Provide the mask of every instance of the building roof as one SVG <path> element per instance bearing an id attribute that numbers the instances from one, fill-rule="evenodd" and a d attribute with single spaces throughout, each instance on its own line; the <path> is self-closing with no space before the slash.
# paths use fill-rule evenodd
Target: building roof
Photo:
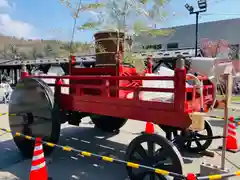
<path id="1" fill-rule="evenodd" d="M 237 19 L 231 19 L 216 21 L 201 23 L 199 23 L 199 38 L 200 40 L 204 38 L 214 41 L 221 39 L 227 40 L 230 44 L 240 44 L 240 34 L 239 36 L 240 28 L 240 18 L 235 18 Z M 187 25 L 172 27 L 175 31 L 168 36 L 149 37 L 143 36 L 136 36 L 135 38 L 136 42 L 143 44 L 143 45 L 148 44 L 161 44 L 174 42 L 183 43 L 185 44 L 185 47 L 193 47 L 192 44 L 194 44 L 195 34 L 195 24 L 189 24 L 191 25 Z"/>
<path id="2" fill-rule="evenodd" d="M 233 23 L 238 23 L 240 22 L 240 18 L 234 18 L 232 19 L 227 19 L 215 21 L 202 22 L 202 24 L 200 21 L 199 26 L 200 28 L 200 26 L 204 26 L 208 25 L 206 26 L 212 25 L 221 24 L 219 23 L 227 25 L 230 23 L 232 24 Z M 195 27 L 195 23 L 191 24 L 185 25 L 174 26 L 171 26 L 167 28 L 162 28 L 164 29 L 175 28 L 179 28 L 189 26 L 193 26 L 194 29 Z"/>

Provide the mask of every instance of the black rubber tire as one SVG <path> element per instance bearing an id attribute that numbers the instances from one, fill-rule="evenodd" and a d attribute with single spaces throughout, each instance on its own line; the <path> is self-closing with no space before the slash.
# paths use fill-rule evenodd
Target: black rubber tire
<path id="1" fill-rule="evenodd" d="M 174 127 L 163 125 L 159 125 L 160 128 L 165 132 L 166 136 L 166 138 L 170 141 L 172 141 L 173 136 L 176 135 L 177 135 L 177 133 L 178 129 Z"/>
<path id="2" fill-rule="evenodd" d="M 189 152 L 196 153 L 202 152 L 206 150 L 211 146 L 213 139 L 210 139 L 206 140 L 202 140 L 206 143 L 201 144 L 200 148 L 199 146 L 195 147 L 189 147 L 186 142 L 184 145 L 184 149 L 185 147 Z M 207 132 L 206 138 L 207 137 L 212 137 L 213 135 L 213 133 L 211 125 L 206 119 L 205 121 L 205 129 Z M 197 130 L 195 133 L 199 134 L 199 133 Z"/>
<path id="3" fill-rule="evenodd" d="M 17 116 L 9 116 L 9 121 L 10 127 L 13 132 L 17 132 L 34 137 L 41 137 L 45 141 L 51 142 L 56 144 L 58 142 L 60 134 L 60 127 L 61 125 L 59 121 L 61 114 L 57 104 L 54 103 L 54 95 L 51 89 L 44 81 L 37 79 L 30 78 L 26 78 L 18 83 L 10 98 L 9 109 L 9 114 L 17 114 Z M 14 141 L 18 148 L 25 158 L 32 158 L 34 146 L 35 142 L 19 136 L 14 136 Z M 45 156 L 50 155 L 54 148 L 43 145 L 44 151 Z M 33 97 L 30 96 L 29 91 L 31 91 Z M 36 89 L 36 93 L 33 89 L 32 88 Z"/>
<path id="4" fill-rule="evenodd" d="M 173 127 L 163 126 L 165 125 L 159 125 L 159 126 L 166 134 L 166 138 L 169 140 L 174 142 L 178 146 L 178 141 L 180 142 L 180 146 L 179 147 L 181 147 L 188 151 L 189 152 L 194 153 L 198 153 L 204 151 L 210 147 L 212 143 L 213 140 L 211 139 L 205 140 L 201 140 L 205 142 L 199 146 L 195 147 L 191 147 L 191 144 L 187 141 L 184 139 L 188 139 L 192 137 L 194 138 L 199 137 L 199 132 L 197 131 L 194 132 L 190 130 L 185 130 L 183 131 Z M 212 137 L 213 135 L 213 133 L 211 125 L 206 119 L 205 122 L 205 129 L 207 133 L 206 137 Z M 177 141 L 175 141 L 176 139 L 174 138 L 177 138 Z M 202 136 L 204 136 L 203 134 Z"/>
<path id="5" fill-rule="evenodd" d="M 160 169 L 162 169 L 180 174 L 183 174 L 183 165 L 184 165 L 182 157 L 180 153 L 177 148 L 173 145 L 173 143 L 169 141 L 165 138 L 159 135 L 155 134 L 142 134 L 132 140 L 127 149 L 125 159 L 127 162 L 131 162 L 139 164 L 156 168 L 160 168 L 159 167 L 155 167 L 154 164 L 158 164 L 157 158 L 163 158 L 163 159 L 159 161 L 163 161 L 164 158 L 172 158 L 172 166 L 166 165 L 166 167 L 164 162 L 162 166 Z M 144 149 L 145 153 L 144 154 L 142 150 L 143 146 L 141 144 L 146 142 L 155 143 L 160 146 L 161 146 L 162 149 L 158 150 L 156 152 L 155 156 L 149 155 L 149 152 Z M 141 180 L 145 177 L 140 178 L 134 173 L 133 172 L 133 168 L 129 167 L 127 167 L 128 177 L 129 175 L 130 180 Z M 165 180 L 169 179 L 169 177 L 160 175 L 157 175 L 159 180 Z M 136 161 L 133 157 L 134 153 L 135 153 L 138 152 L 138 154 L 141 160 Z M 144 155 L 146 152 L 145 158 L 141 156 L 142 152 Z M 179 180 L 179 178 L 172 178 L 175 180 Z M 161 156 L 161 150 L 162 150 L 163 156 Z M 149 162 L 149 156 L 151 160 Z M 145 170 L 149 173 L 149 170 Z M 153 174 L 154 172 L 150 173 Z M 159 154 L 156 153 L 159 152 Z"/>
<path id="6" fill-rule="evenodd" d="M 94 116 L 90 116 L 90 117 L 92 121 L 95 125 L 95 127 L 100 129 L 105 132 L 114 132 L 119 131 L 119 129 L 123 126 L 124 126 L 127 121 L 127 119 L 120 118 L 107 116 L 93 115 Z"/>

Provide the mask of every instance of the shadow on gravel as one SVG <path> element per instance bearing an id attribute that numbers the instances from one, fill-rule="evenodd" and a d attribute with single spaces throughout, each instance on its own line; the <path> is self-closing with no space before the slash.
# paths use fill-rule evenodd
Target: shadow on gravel
<path id="1" fill-rule="evenodd" d="M 209 121 L 212 126 L 223 127 L 224 125 L 224 120 L 209 120 Z"/>
<path id="2" fill-rule="evenodd" d="M 113 163 L 108 163 L 94 158 L 84 157 L 75 152 L 67 152 L 60 149 L 56 148 L 54 152 L 51 156 L 46 158 L 49 175 L 53 180 L 97 180 L 101 179 L 108 180 L 128 180 L 126 169 L 124 165 L 117 164 Z M 58 144 L 73 147 L 80 150 L 87 151 L 101 155 L 105 156 L 109 156 L 118 159 L 125 159 L 125 151 L 127 146 L 124 144 L 118 142 L 121 141 L 120 137 L 113 133 L 105 133 L 97 129 L 90 127 L 72 127 L 62 128 L 60 140 Z M 17 157 L 11 167 L 5 167 L 4 171 L 9 172 L 17 177 L 22 180 L 26 180 L 29 179 L 29 173 L 31 165 L 31 159 L 22 161 L 20 154 L 12 141 L 11 140 L 12 145 L 10 146 L 15 148 L 14 151 Z M 184 159 L 183 157 L 184 163 L 189 164 L 193 162 L 192 158 L 199 158 L 198 155 L 191 154 L 187 154 L 183 153 Z M 0 146 L 5 148 L 7 142 L 2 142 Z M 131 138 L 127 140 L 130 142 L 132 140 Z M 124 129 L 121 133 L 125 133 Z M 8 156 L 12 156 L 10 153 Z M 15 164 L 19 162 L 22 163 Z"/>
<path id="3" fill-rule="evenodd" d="M 1 170 L 2 169 L 7 168 L 12 165 L 20 162 L 24 160 L 24 159 L 18 149 L 15 144 L 12 140 L 6 140 L 8 141 L 0 142 L 0 172 Z"/>
<path id="4" fill-rule="evenodd" d="M 123 180 L 128 179 L 125 166 L 117 164 L 109 163 L 93 158 L 86 158 L 81 156 L 74 152 L 67 152 L 60 149 L 56 148 L 54 152 L 50 157 L 46 157 L 47 161 L 47 165 L 49 173 L 49 177 L 52 177 L 53 180 L 97 180 L 101 179 L 108 180 Z M 126 145 L 120 144 L 107 139 L 117 135 L 115 134 L 105 133 L 93 128 L 89 127 L 69 127 L 61 130 L 61 136 L 60 140 L 58 144 L 63 145 L 67 145 L 75 148 L 81 150 L 87 151 L 98 154 L 120 159 L 124 159 Z M 11 159 L 16 159 L 7 166 L 2 167 L 4 171 L 10 172 L 12 174 L 22 180 L 26 180 L 29 179 L 29 172 L 31 165 L 31 161 L 30 159 L 22 161 L 23 159 L 12 141 L 7 142 L 1 142 L 0 146 L 5 148 L 8 146 L 5 144 L 10 142 L 15 149 L 13 150 L 13 154 L 8 153 Z M 4 163 L 5 159 L 0 159 L 0 161 Z M 7 153 L 1 152 L 1 154 L 5 154 L 7 157 Z M 15 154 L 16 158 L 12 155 Z M 18 162 L 22 162 L 18 164 Z"/>

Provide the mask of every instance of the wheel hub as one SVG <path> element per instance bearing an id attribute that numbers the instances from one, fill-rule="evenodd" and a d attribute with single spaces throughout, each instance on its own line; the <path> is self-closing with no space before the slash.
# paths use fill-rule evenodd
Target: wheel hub
<path id="1" fill-rule="evenodd" d="M 33 124 L 34 120 L 33 114 L 31 113 L 27 113 L 24 115 L 23 116 L 24 125 L 29 125 Z"/>
<path id="2" fill-rule="evenodd" d="M 9 116 L 9 121 L 10 127 L 13 132 L 18 132 L 27 135 L 35 137 L 40 137 L 47 141 L 54 142 L 54 143 L 58 141 L 60 130 L 60 124 L 58 121 L 59 117 L 56 116 L 57 113 L 53 113 L 54 109 L 54 95 L 49 87 L 42 80 L 29 78 L 26 78 L 22 81 L 20 81 L 12 93 L 10 100 L 9 107 L 9 114 L 16 114 L 16 116 Z M 16 144 L 25 157 L 32 157 L 34 142 L 15 135 L 14 140 Z M 46 147 L 43 148 L 47 149 Z"/>

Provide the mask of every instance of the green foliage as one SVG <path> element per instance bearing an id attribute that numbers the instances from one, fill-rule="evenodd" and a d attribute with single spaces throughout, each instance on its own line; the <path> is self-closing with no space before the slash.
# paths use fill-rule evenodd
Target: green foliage
<path id="1" fill-rule="evenodd" d="M 135 67 L 137 71 L 137 73 L 139 73 L 143 72 L 146 67 L 144 62 L 143 60 L 136 57 L 130 52 L 125 52 L 124 55 L 123 60 L 123 64 L 129 64 Z"/>
<path id="2" fill-rule="evenodd" d="M 103 29 L 123 31 L 129 33 L 137 35 L 166 36 L 174 32 L 174 29 L 166 30 L 160 30 L 150 27 L 149 24 L 158 24 L 168 14 L 163 9 L 163 7 L 169 0 L 123 0 L 119 1 L 113 0 L 105 0 L 104 3 L 87 3 L 83 0 L 84 4 L 75 4 L 70 0 L 58 0 L 71 11 L 74 20 L 81 17 L 79 13 L 86 13 L 90 12 L 96 14 L 96 20 L 88 19 L 82 24 L 77 24 L 77 29 L 82 31 L 91 29 L 98 30 L 103 30 Z M 105 48 L 98 44 L 81 43 L 79 42 L 73 42 L 70 49 L 70 43 L 53 40 L 50 40 L 38 42 L 33 40 L 18 39 L 13 37 L 9 37 L 9 41 L 0 41 L 0 57 L 6 59 L 12 59 L 17 56 L 23 59 L 34 59 L 46 57 L 50 58 L 63 57 L 68 57 L 70 52 L 74 53 L 85 54 L 92 53 L 94 48 L 95 49 L 100 52 L 105 52 Z M 133 55 L 131 48 L 125 50 L 123 61 L 136 67 L 136 68 L 140 73 L 145 67 L 144 62 Z"/>
<path id="3" fill-rule="evenodd" d="M 122 31 L 126 34 L 130 33 L 134 35 L 159 36 L 167 36 L 175 31 L 171 29 L 169 30 L 161 30 L 153 28 L 157 24 L 168 15 L 163 9 L 164 5 L 170 0 L 123 0 L 119 1 L 113 0 L 105 0 L 104 3 L 87 3 L 86 1 L 82 1 L 82 3 L 79 3 L 75 8 L 71 0 L 61 0 L 62 3 L 66 4 L 66 7 L 70 8 L 73 12 L 73 18 L 77 23 L 76 19 L 81 17 L 80 13 L 84 12 L 84 13 L 88 12 L 90 13 L 94 12 L 97 20 L 88 19 L 81 25 L 77 24 L 77 29 L 81 31 L 88 30 L 112 30 L 120 32 Z M 133 64 L 136 68 L 136 66 L 140 66 L 145 67 L 143 62 L 135 57 L 131 52 L 131 47 L 125 50 L 124 61 Z M 105 49 L 97 46 L 94 48 L 101 52 Z M 116 44 L 119 41 L 113 40 Z"/>
<path id="4" fill-rule="evenodd" d="M 101 8 L 105 6 L 105 4 L 103 3 L 90 3 L 92 4 L 88 4 L 84 6 L 82 6 L 84 7 L 80 9 L 84 10 L 93 10 Z"/>
<path id="5" fill-rule="evenodd" d="M 140 3 L 145 4 L 149 1 L 147 0 L 139 0 Z"/>
<path id="6" fill-rule="evenodd" d="M 97 20 L 93 21 L 94 20 L 87 20 L 81 25 L 77 25 L 79 30 L 87 30 L 92 29 L 103 30 L 116 30 L 125 32 L 130 31 L 135 34 L 139 34 L 141 32 L 146 32 L 148 29 L 149 34 L 156 35 L 166 35 L 166 30 L 162 33 L 156 31 L 151 31 L 149 27 L 145 24 L 155 24 L 167 16 L 167 13 L 163 11 L 163 6 L 170 0 L 124 0 L 120 1 L 112 0 L 105 0 L 104 3 L 88 3 L 84 1 L 75 8 L 73 4 L 70 0 L 61 0 L 61 3 L 65 4 L 66 6 L 74 11 L 73 18 L 79 18 L 79 14 L 83 12 L 95 12 L 96 16 L 97 16 Z M 143 25 L 139 26 L 141 20 Z"/>
<path id="7" fill-rule="evenodd" d="M 168 1 L 169 3 L 169 0 L 154 0 L 154 2 L 160 6 L 161 6 L 165 5 Z"/>
<path id="8" fill-rule="evenodd" d="M 176 31 L 173 29 L 164 29 L 166 30 L 162 29 L 161 30 L 159 29 L 149 29 L 144 32 L 148 34 L 148 35 L 155 36 L 167 36 Z"/>
<path id="9" fill-rule="evenodd" d="M 139 35 L 137 34 L 142 34 L 142 32 L 145 32 L 149 30 L 150 28 L 146 26 L 146 24 L 144 22 L 140 21 L 136 21 L 133 26 L 133 29 L 135 33 L 135 34 Z"/>
<path id="10" fill-rule="evenodd" d="M 98 22 L 87 22 L 82 25 L 83 26 L 78 27 L 78 30 L 82 30 L 97 29 L 99 27 L 100 23 Z"/>
<path id="11" fill-rule="evenodd" d="M 153 2 L 158 5 L 161 6 L 162 6 L 168 2 L 170 0 L 139 0 L 140 3 L 145 4 Z"/>
<path id="12" fill-rule="evenodd" d="M 31 59 L 29 54 L 27 54 L 27 53 L 23 51 L 19 53 L 19 56 L 23 59 Z"/>
<path id="13" fill-rule="evenodd" d="M 5 36 L 0 36 L 0 57 L 2 59 L 11 60 L 9 59 L 14 59 L 15 57 L 19 57 L 24 60 L 30 59 L 45 58 L 67 57 L 69 56 L 70 49 L 69 48 L 69 42 L 65 42 L 53 40 L 49 40 L 38 42 L 40 41 L 29 40 L 19 39 L 10 37 L 6 37 L 9 39 L 7 41 Z M 88 43 L 84 43 L 76 42 L 72 45 L 73 52 L 76 53 L 83 54 L 92 53 L 92 49 L 93 45 Z M 1 40 L 1 39 L 5 39 L 5 41 Z"/>

